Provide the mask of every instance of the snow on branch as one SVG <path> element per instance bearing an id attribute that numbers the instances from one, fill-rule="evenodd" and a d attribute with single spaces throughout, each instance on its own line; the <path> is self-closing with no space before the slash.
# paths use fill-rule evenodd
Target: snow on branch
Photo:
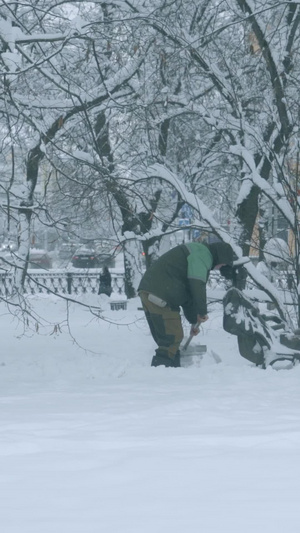
<path id="1" fill-rule="evenodd" d="M 73 35 L 76 36 L 82 35 L 84 31 L 84 26 L 88 27 L 88 24 L 83 25 L 78 16 L 71 20 L 70 21 L 70 28 L 67 32 L 49 33 L 36 33 L 26 34 L 17 26 L 13 26 L 11 20 L 5 20 L 2 16 L 0 19 L 0 39 L 8 45 L 10 49 L 14 48 L 16 44 L 27 44 L 43 42 L 55 42 L 67 39 Z"/>
<path id="2" fill-rule="evenodd" d="M 252 153 L 246 148 L 240 144 L 239 145 L 231 146 L 230 151 L 232 154 L 240 156 L 244 161 L 250 171 L 247 177 L 247 184 L 243 192 L 245 194 L 249 189 L 249 180 L 260 189 L 261 192 L 275 205 L 292 227 L 294 226 L 295 215 L 293 210 L 284 193 L 284 189 L 281 188 L 283 194 L 280 194 L 280 187 L 273 187 L 269 182 L 262 178 L 258 170 Z"/>
<path id="3" fill-rule="evenodd" d="M 249 21 L 251 24 L 253 31 L 258 42 L 263 57 L 264 57 L 266 66 L 270 76 L 277 109 L 283 131 L 286 137 L 287 137 L 290 130 L 290 124 L 291 118 L 289 115 L 285 100 L 285 96 L 279 67 L 276 62 L 276 59 L 269 43 L 266 38 L 266 28 L 263 27 L 255 13 L 255 7 L 251 0 L 237 0 L 237 2 L 243 12 L 246 12 L 249 16 Z"/>
<path id="4" fill-rule="evenodd" d="M 145 172 L 147 177 L 157 177 L 166 181 L 172 185 L 180 194 L 184 202 L 188 204 L 200 214 L 202 219 L 216 232 L 223 241 L 229 243 L 233 248 L 237 255 L 241 257 L 242 253 L 241 247 L 237 246 L 227 231 L 222 228 L 212 215 L 211 211 L 197 195 L 190 192 L 182 181 L 171 171 L 162 165 L 160 164 L 154 164 L 147 168 Z"/>

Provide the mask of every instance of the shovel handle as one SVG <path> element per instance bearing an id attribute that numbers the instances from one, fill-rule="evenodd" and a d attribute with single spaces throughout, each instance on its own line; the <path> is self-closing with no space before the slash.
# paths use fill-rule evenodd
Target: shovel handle
<path id="1" fill-rule="evenodd" d="M 188 347 L 191 341 L 194 336 L 195 335 L 191 334 L 186 342 L 183 347 L 184 352 Z M 201 322 L 197 322 L 193 327 L 195 328 L 199 327 L 199 326 Z"/>

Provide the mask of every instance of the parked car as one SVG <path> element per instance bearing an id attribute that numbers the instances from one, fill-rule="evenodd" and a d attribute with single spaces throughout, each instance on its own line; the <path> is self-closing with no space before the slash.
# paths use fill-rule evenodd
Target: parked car
<path id="1" fill-rule="evenodd" d="M 98 260 L 98 264 L 100 268 L 101 267 L 106 266 L 110 268 L 115 266 L 115 247 L 112 248 L 110 241 L 106 241 L 104 240 L 95 244 L 95 249 Z"/>
<path id="2" fill-rule="evenodd" d="M 77 250 L 72 257 L 71 262 L 73 267 L 78 268 L 96 268 L 100 266 L 98 260 L 95 250 L 83 247 Z"/>
<path id="3" fill-rule="evenodd" d="M 98 266 L 101 267 L 106 266 L 110 268 L 113 268 L 115 265 L 115 258 L 112 254 L 104 252 L 100 252 L 97 254 L 97 258 Z"/>
<path id="4" fill-rule="evenodd" d="M 40 249 L 32 249 L 30 250 L 29 259 L 29 268 L 34 269 L 48 269 L 52 268 L 52 260 L 46 250 Z"/>

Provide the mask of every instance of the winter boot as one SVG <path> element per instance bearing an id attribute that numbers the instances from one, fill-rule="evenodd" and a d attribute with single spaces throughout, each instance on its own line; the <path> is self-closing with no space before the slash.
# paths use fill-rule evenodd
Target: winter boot
<path id="1" fill-rule="evenodd" d="M 180 363 L 180 353 L 179 351 L 175 354 L 175 358 L 171 358 L 166 355 L 156 354 L 152 359 L 151 366 L 155 367 L 159 366 L 172 367 L 177 368 L 181 366 Z"/>

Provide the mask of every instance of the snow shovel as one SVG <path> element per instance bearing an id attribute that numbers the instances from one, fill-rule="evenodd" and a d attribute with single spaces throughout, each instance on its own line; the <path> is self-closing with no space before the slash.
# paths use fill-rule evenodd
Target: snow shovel
<path id="1" fill-rule="evenodd" d="M 191 334 L 186 342 L 183 347 L 182 350 L 183 355 L 202 355 L 202 354 L 206 353 L 207 349 L 207 346 L 205 345 L 200 345 L 194 346 L 192 351 L 188 354 L 187 352 L 187 348 L 188 348 L 194 335 Z M 194 326 L 196 328 L 197 326 L 198 328 L 200 324 L 198 321 Z"/>

